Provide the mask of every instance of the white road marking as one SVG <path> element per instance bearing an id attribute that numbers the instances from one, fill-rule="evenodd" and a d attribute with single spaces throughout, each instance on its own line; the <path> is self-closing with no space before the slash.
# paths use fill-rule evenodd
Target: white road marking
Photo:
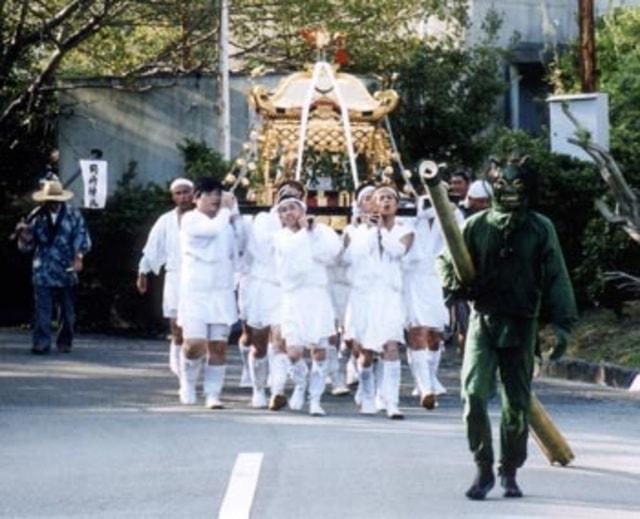
<path id="1" fill-rule="evenodd" d="M 233 468 L 227 489 L 222 502 L 218 516 L 218 519 L 249 519 L 263 457 L 263 453 L 258 452 L 254 453 L 239 453 Z"/>

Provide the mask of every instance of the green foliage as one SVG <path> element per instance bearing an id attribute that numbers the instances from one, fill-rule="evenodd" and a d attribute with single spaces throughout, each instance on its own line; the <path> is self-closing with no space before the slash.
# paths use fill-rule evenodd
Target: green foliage
<path id="1" fill-rule="evenodd" d="M 192 179 L 206 176 L 214 178 L 221 182 L 224 178 L 231 168 L 231 164 L 223 159 L 220 153 L 210 147 L 203 141 L 197 141 L 186 137 L 183 143 L 178 144 L 178 148 L 182 152 L 185 163 L 185 175 Z"/>
<path id="2" fill-rule="evenodd" d="M 496 121 L 497 99 L 506 89 L 506 84 L 501 75 L 502 60 L 506 55 L 495 46 L 495 38 L 500 27 L 500 20 L 492 13 L 483 26 L 485 30 L 485 40 L 478 45 L 469 47 L 458 45 L 454 39 L 447 39 L 437 42 L 426 42 L 414 48 L 398 68 L 399 76 L 397 87 L 402 100 L 400 107 L 392 117 L 403 156 L 408 163 L 427 157 L 438 161 L 474 167 L 486 155 L 490 141 L 486 129 Z"/>
<path id="3" fill-rule="evenodd" d="M 612 154 L 623 170 L 630 185 L 640 185 L 640 108 L 640 47 L 639 43 L 640 27 L 640 7 L 619 7 L 610 11 L 598 20 L 596 26 L 596 49 L 599 91 L 609 93 L 610 131 L 610 146 Z M 577 41 L 569 51 L 563 54 L 554 65 L 551 75 L 556 93 L 575 93 L 580 91 L 578 47 Z"/>
<path id="4" fill-rule="evenodd" d="M 140 331 L 161 330 L 163 325 L 160 313 L 160 283 L 155 283 L 150 295 L 143 297 L 136 292 L 135 285 L 136 273 L 141 251 L 151 226 L 160 215 L 172 207 L 167 189 L 153 184 L 144 186 L 136 183 L 136 163 L 131 163 L 127 172 L 122 176 L 113 195 L 109 198 L 106 211 L 83 211 L 91 234 L 93 246 L 85 261 L 85 270 L 80 277 L 81 282 L 78 288 L 77 309 L 80 329 L 90 329 L 103 331 L 117 329 Z"/>
<path id="5" fill-rule="evenodd" d="M 640 33 L 640 7 L 622 7 L 611 10 L 596 22 L 596 49 L 599 83 L 599 91 L 609 93 L 610 137 L 610 148 L 613 156 L 623 172 L 628 183 L 632 186 L 640 186 L 640 84 L 640 48 L 638 37 Z M 633 274 L 639 272 L 640 252 L 636 243 L 632 242 L 619 226 L 611 226 L 598 214 L 591 218 L 581 234 L 583 259 L 574 271 L 576 282 L 583 286 L 587 296 L 600 300 L 619 310 L 625 294 L 613 289 L 602 281 L 602 273 L 613 270 L 622 270 Z M 559 57 L 551 72 L 550 79 L 557 93 L 574 93 L 580 91 L 578 47 L 577 41 L 569 50 Z M 598 181 L 599 188 L 593 196 L 599 198 L 606 190 L 601 181 Z"/>
<path id="6" fill-rule="evenodd" d="M 590 163 L 574 160 L 568 156 L 552 154 L 547 136 L 533 137 L 524 132 L 501 129 L 493 134 L 494 143 L 493 154 L 503 156 L 517 150 L 519 154 L 529 156 L 528 165 L 539 174 L 538 196 L 534 208 L 549 217 L 555 224 L 579 304 L 583 308 L 599 303 L 620 312 L 623 301 L 630 296 L 603 281 L 603 273 L 614 270 L 620 270 L 632 273 L 639 271 L 640 259 L 640 249 L 621 228 L 608 224 L 595 208 L 594 201 L 601 197 L 606 188 L 595 166 Z"/>

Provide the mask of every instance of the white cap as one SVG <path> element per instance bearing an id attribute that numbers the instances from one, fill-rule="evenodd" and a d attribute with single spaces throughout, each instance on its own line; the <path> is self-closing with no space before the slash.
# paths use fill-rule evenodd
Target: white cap
<path id="1" fill-rule="evenodd" d="M 188 187 L 192 189 L 194 188 L 194 183 L 190 180 L 185 178 L 179 177 L 172 181 L 170 185 L 170 191 L 172 191 L 177 188 L 180 187 Z"/>
<path id="2" fill-rule="evenodd" d="M 474 180 L 471 184 L 467 193 L 467 198 L 488 198 L 492 197 L 493 193 L 490 183 L 485 180 Z"/>

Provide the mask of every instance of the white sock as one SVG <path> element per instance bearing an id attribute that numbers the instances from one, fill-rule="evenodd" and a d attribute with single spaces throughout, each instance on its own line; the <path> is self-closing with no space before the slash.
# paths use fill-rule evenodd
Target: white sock
<path id="1" fill-rule="evenodd" d="M 188 359 L 182 351 L 180 359 L 180 389 L 181 393 L 188 393 L 195 396 L 196 390 L 196 385 L 203 362 L 204 358 Z"/>
<path id="2" fill-rule="evenodd" d="M 384 378 L 383 383 L 383 394 L 388 408 L 394 409 L 398 407 L 401 377 L 401 365 L 399 360 L 393 361 L 383 361 Z"/>
<path id="3" fill-rule="evenodd" d="M 301 358 L 300 360 L 290 363 L 289 374 L 292 380 L 296 386 L 305 387 L 306 389 L 308 369 L 306 362 Z"/>
<path id="4" fill-rule="evenodd" d="M 267 384 L 268 362 L 269 362 L 267 357 L 260 358 L 256 358 L 252 352 L 249 356 L 249 370 L 253 387 L 257 391 L 264 389 Z"/>
<path id="5" fill-rule="evenodd" d="M 427 350 L 427 359 L 429 372 L 433 385 L 434 390 L 436 394 L 442 394 L 446 393 L 446 388 L 442 385 L 437 376 L 439 365 L 441 360 L 442 350 L 442 344 L 437 351 Z"/>
<path id="6" fill-rule="evenodd" d="M 204 393 L 209 397 L 219 398 L 223 386 L 226 368 L 226 365 L 212 365 L 206 364 L 204 367 Z"/>
<path id="7" fill-rule="evenodd" d="M 375 386 L 373 366 L 364 367 L 360 366 L 358 374 L 359 374 L 359 388 L 361 392 L 362 399 L 367 399 L 371 402 L 375 396 Z"/>
<path id="8" fill-rule="evenodd" d="M 383 392 L 385 372 L 384 369 L 385 360 L 384 362 L 381 357 L 378 360 L 374 362 L 373 366 L 375 381 L 375 393 L 384 399 L 384 390 Z"/>
<path id="9" fill-rule="evenodd" d="M 178 345 L 171 341 L 169 355 L 169 363 L 170 371 L 176 375 L 176 376 L 180 377 L 180 367 L 181 349 L 182 351 L 181 345 Z"/>
<path id="10" fill-rule="evenodd" d="M 336 347 L 329 345 L 326 349 L 326 362 L 326 366 L 325 368 L 328 376 L 334 385 L 336 380 L 336 375 L 338 371 L 339 367 L 338 358 L 338 352 Z"/>
<path id="11" fill-rule="evenodd" d="M 310 399 L 319 401 L 325 389 L 325 379 L 326 375 L 325 372 L 327 368 L 328 361 L 321 361 L 313 360 L 309 380 L 309 395 Z"/>
<path id="12" fill-rule="evenodd" d="M 283 395 L 287 379 L 289 367 L 289 360 L 286 354 L 279 352 L 271 356 L 271 362 L 269 366 L 270 374 L 271 395 Z"/>
<path id="13" fill-rule="evenodd" d="M 434 392 L 433 383 L 428 364 L 428 355 L 426 350 L 414 350 L 412 353 L 412 361 L 411 368 L 421 396 L 428 394 L 432 394 Z"/>

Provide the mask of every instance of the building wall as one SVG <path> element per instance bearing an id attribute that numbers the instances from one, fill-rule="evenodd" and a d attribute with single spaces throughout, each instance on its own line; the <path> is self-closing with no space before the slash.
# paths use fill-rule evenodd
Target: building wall
<path id="1" fill-rule="evenodd" d="M 169 80 L 160 78 L 148 80 L 145 84 L 156 87 L 140 93 L 109 88 L 110 79 L 96 79 L 91 82 L 92 86 L 68 90 L 61 94 L 61 113 L 58 123 L 58 144 L 60 151 L 60 173 L 63 179 L 68 178 L 78 169 L 78 159 L 89 158 L 91 149 L 100 149 L 109 165 L 109 193 L 113 192 L 117 182 L 133 160 L 137 163 L 138 182 L 143 183 L 151 182 L 162 183 L 182 174 L 184 164 L 177 145 L 187 137 L 206 142 L 209 146 L 219 148 L 221 119 L 218 111 L 216 80 L 209 76 L 179 78 L 172 86 L 165 87 Z M 231 82 L 231 114 L 232 156 L 240 152 L 242 144 L 247 139 L 250 115 L 245 95 L 249 85 L 246 77 L 232 77 Z M 260 78 L 260 83 L 269 86 L 277 84 L 278 77 Z M 71 187 L 78 195 L 81 191 L 81 181 L 75 181 Z"/>
<path id="2" fill-rule="evenodd" d="M 501 16 L 503 21 L 500 42 L 503 46 L 508 46 L 514 35 L 518 35 L 520 49 L 526 53 L 528 48 L 533 52 L 529 57 L 528 61 L 536 61 L 534 52 L 546 45 L 561 45 L 566 44 L 578 36 L 579 30 L 577 20 L 578 0 L 470 0 L 470 14 L 473 24 L 467 36 L 467 42 L 473 42 L 478 41 L 482 34 L 480 23 L 491 9 L 495 9 Z M 600 16 L 612 8 L 623 6 L 640 6 L 640 0 L 595 0 L 596 16 Z"/>

